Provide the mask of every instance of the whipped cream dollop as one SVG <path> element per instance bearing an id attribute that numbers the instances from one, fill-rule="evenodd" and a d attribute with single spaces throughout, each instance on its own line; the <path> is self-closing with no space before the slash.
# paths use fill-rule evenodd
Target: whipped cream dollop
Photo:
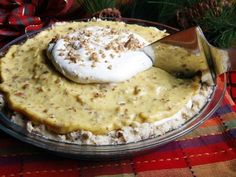
<path id="1" fill-rule="evenodd" d="M 75 32 L 67 35 L 59 37 L 51 41 L 49 44 L 47 53 L 49 58 L 57 69 L 66 77 L 75 82 L 82 83 L 102 83 L 119 82 L 127 80 L 134 76 L 138 73 L 148 69 L 153 65 L 149 58 L 143 51 L 138 50 L 148 44 L 146 40 L 137 34 L 126 30 L 115 29 L 108 26 L 106 27 L 93 26 L 91 27 L 82 28 Z"/>

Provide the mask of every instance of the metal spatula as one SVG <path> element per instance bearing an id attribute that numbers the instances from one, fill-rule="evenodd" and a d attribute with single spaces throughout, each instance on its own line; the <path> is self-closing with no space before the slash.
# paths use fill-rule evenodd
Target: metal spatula
<path id="1" fill-rule="evenodd" d="M 154 66 L 158 67 L 170 73 L 176 74 L 182 77 L 190 77 L 194 76 L 197 72 L 201 71 L 201 73 L 210 75 L 213 82 L 216 80 L 217 75 L 221 74 L 230 70 L 236 70 L 236 49 L 229 49 L 225 50 L 217 48 L 208 43 L 200 27 L 193 27 L 191 28 L 166 37 L 151 44 L 142 49 L 149 56 L 152 61 Z"/>

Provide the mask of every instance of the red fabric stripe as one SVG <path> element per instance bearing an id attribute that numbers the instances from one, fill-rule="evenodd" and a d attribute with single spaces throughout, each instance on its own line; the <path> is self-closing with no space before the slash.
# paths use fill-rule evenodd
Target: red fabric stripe
<path id="1" fill-rule="evenodd" d="M 201 148 L 192 148 L 184 149 L 184 151 L 188 156 L 188 157 L 190 160 L 192 165 L 197 165 L 211 163 L 218 162 L 235 159 L 236 157 L 236 150 L 235 146 L 236 142 L 236 139 L 230 139 L 232 140 L 227 140 L 221 143 L 214 144 L 206 146 L 202 146 Z"/>
<path id="2" fill-rule="evenodd" d="M 212 152 L 208 154 L 210 155 L 206 155 L 206 153 L 201 156 L 197 157 L 191 157 L 190 156 L 189 161 L 192 166 L 199 165 L 207 164 L 212 163 L 221 162 L 231 160 L 236 158 L 236 155 L 235 150 L 227 149 L 219 150 L 218 148 L 218 151 Z"/>
<path id="3" fill-rule="evenodd" d="M 181 157 L 183 156 L 183 152 L 179 149 L 174 151 L 168 152 L 159 152 L 157 151 L 153 153 L 150 153 L 146 155 L 134 158 L 135 166 L 136 171 L 139 172 L 151 170 L 163 169 L 182 168 L 187 167 L 186 161 L 182 158 Z"/>
<path id="4" fill-rule="evenodd" d="M 232 71 L 228 73 L 228 79 L 229 77 L 228 82 L 228 88 L 230 91 L 230 93 L 234 101 L 236 101 L 236 90 L 235 92 L 236 84 L 236 71 Z"/>
<path id="5" fill-rule="evenodd" d="M 226 92 L 225 95 L 223 104 L 224 103 L 225 103 L 231 106 L 235 105 L 235 103 L 232 99 L 232 98 L 229 93 L 230 92 Z"/>
<path id="6" fill-rule="evenodd" d="M 23 16 L 33 16 L 35 13 L 36 9 L 34 5 L 30 4 L 25 4 L 24 7 L 24 11 L 22 12 L 24 12 Z"/>
<path id="7" fill-rule="evenodd" d="M 235 99 L 236 95 L 236 87 L 232 87 L 231 90 L 232 88 L 232 94 L 234 97 Z"/>
<path id="8" fill-rule="evenodd" d="M 7 36 L 16 36 L 20 34 L 20 32 L 8 30 L 9 29 L 0 29 L 0 35 Z"/>
<path id="9" fill-rule="evenodd" d="M 222 134 L 222 137 L 226 137 L 225 138 L 224 142 L 217 143 L 213 144 L 208 144 L 207 146 L 204 142 L 204 137 L 200 137 L 202 138 L 198 139 L 202 141 L 202 146 L 194 147 L 190 148 L 186 148 L 185 147 L 184 152 L 190 155 L 195 154 L 201 153 L 199 154 L 208 153 L 214 152 L 220 149 L 220 150 L 224 149 L 228 149 L 228 148 L 232 147 L 236 148 L 235 147 L 234 143 L 236 143 L 236 139 L 231 138 L 227 137 L 227 135 Z"/>
<path id="10" fill-rule="evenodd" d="M 124 161 L 102 162 L 104 163 L 82 163 L 82 165 L 80 165 L 80 170 L 81 176 L 86 177 L 96 176 L 109 175 L 120 174 L 129 173 L 133 173 L 133 168 L 131 163 L 129 160 L 125 160 Z"/>
<path id="11" fill-rule="evenodd" d="M 79 173 L 79 171 L 71 169 L 62 169 L 58 170 L 48 170 L 50 171 L 45 170 L 41 171 L 29 172 L 25 171 L 27 172 L 23 173 L 24 176 L 22 177 L 76 177 L 80 176 Z M 21 177 L 21 175 L 18 176 Z"/>
<path id="12" fill-rule="evenodd" d="M 25 0 L 11 0 L 16 2 L 15 3 L 19 5 L 23 5 Z"/>
<path id="13" fill-rule="evenodd" d="M 61 160 L 60 158 L 54 158 L 53 155 L 48 155 L 49 158 L 43 157 L 30 157 L 24 161 L 24 169 L 22 172 L 24 177 L 28 176 L 31 177 L 39 177 L 37 176 L 44 177 L 49 177 L 47 176 L 54 177 L 61 177 L 62 175 L 65 176 L 70 177 L 81 176 L 80 173 L 78 162 L 74 160 L 66 159 Z"/>
<path id="14" fill-rule="evenodd" d="M 65 14 L 72 5 L 73 4 L 73 0 L 50 0 L 52 1 L 48 1 L 47 9 L 47 13 L 46 11 L 45 15 L 54 16 L 61 15 Z"/>
<path id="15" fill-rule="evenodd" d="M 24 0 L 0 0 L 0 6 L 10 6 L 18 4 L 16 5 L 22 5 Z"/>
<path id="16" fill-rule="evenodd" d="M 35 6 L 31 4 L 25 4 L 24 6 L 20 6 L 11 11 L 11 15 L 14 16 L 33 16 L 35 13 Z"/>
<path id="17" fill-rule="evenodd" d="M 10 176 L 12 174 L 18 174 L 20 172 L 21 168 L 21 159 L 18 157 L 8 157 L 10 158 L 5 159 L 7 158 L 0 158 L 0 175 Z"/>
<path id="18" fill-rule="evenodd" d="M 236 105 L 235 105 L 231 107 L 233 108 L 233 109 L 236 113 Z"/>
<path id="19" fill-rule="evenodd" d="M 1 6 L 6 6 L 10 5 L 12 1 L 10 0 L 1 0 L 0 3 Z"/>
<path id="20" fill-rule="evenodd" d="M 161 159 L 155 159 L 153 158 L 141 161 L 135 161 L 135 165 L 134 165 L 137 172 L 150 171 L 154 170 L 167 169 L 184 168 L 188 168 L 188 164 L 186 163 L 185 159 L 184 159 L 180 157 L 175 158 L 171 157 L 167 157 L 169 158 Z"/>
<path id="21" fill-rule="evenodd" d="M 8 13 L 5 9 L 1 9 L 0 7 L 0 25 L 1 25 L 5 23 L 7 19 Z"/>
<path id="22" fill-rule="evenodd" d="M 232 83 L 236 83 L 236 71 L 232 71 L 231 74 L 231 79 Z"/>
<path id="23" fill-rule="evenodd" d="M 0 7 L 0 15 L 4 15 L 8 12 L 4 9 L 1 9 Z"/>
<path id="24" fill-rule="evenodd" d="M 20 6 L 11 11 L 11 15 L 14 16 L 22 16 L 23 15 L 24 7 L 22 6 Z"/>
<path id="25" fill-rule="evenodd" d="M 30 25 L 25 28 L 25 33 L 32 31 L 38 30 L 42 28 L 43 27 L 43 23 L 36 25 Z"/>
<path id="26" fill-rule="evenodd" d="M 230 141 L 225 141 L 227 142 L 212 145 L 204 147 L 199 148 L 183 149 L 184 153 L 179 150 L 177 154 L 175 150 L 174 156 L 169 154 L 170 153 L 165 153 L 159 154 L 158 152 L 156 153 L 152 153 L 145 156 L 139 158 L 135 158 L 135 167 L 137 171 L 138 172 L 154 170 L 161 169 L 182 168 L 188 166 L 185 159 L 188 159 L 191 165 L 197 165 L 204 164 L 229 160 L 236 158 L 236 152 L 229 147 L 227 143 Z"/>

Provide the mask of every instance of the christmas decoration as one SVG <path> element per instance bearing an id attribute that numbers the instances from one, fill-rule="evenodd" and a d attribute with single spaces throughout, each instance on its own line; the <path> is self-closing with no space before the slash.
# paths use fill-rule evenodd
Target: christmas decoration
<path id="1" fill-rule="evenodd" d="M 181 28 L 185 28 L 185 29 L 190 27 L 196 25 L 196 21 L 204 16 L 206 12 L 211 11 L 215 16 L 219 16 L 221 12 L 221 9 L 216 0 L 207 0 L 194 4 L 194 6 L 189 8 L 186 7 L 177 11 L 177 21 Z"/>
<path id="2" fill-rule="evenodd" d="M 236 49 L 236 4 L 233 5 L 229 7 L 223 8 L 219 16 L 214 15 L 211 11 L 207 12 L 204 16 L 204 17 L 197 20 L 196 23 L 202 27 L 204 31 L 210 42 L 211 43 L 222 48 L 226 48 L 235 47 Z"/>
<path id="3" fill-rule="evenodd" d="M 208 40 L 213 44 L 220 47 L 231 47 L 236 46 L 236 0 L 164 0 L 166 1 L 160 0 L 49 0 L 0 0 L 0 42 L 5 37 L 9 38 L 9 36 L 15 37 L 29 31 L 39 29 L 64 16 L 68 19 L 74 20 L 80 18 L 96 16 L 102 18 L 106 17 L 121 18 L 119 16 L 143 19 L 160 22 L 180 29 L 184 29 L 199 24 L 207 36 Z"/>
<path id="4" fill-rule="evenodd" d="M 94 14 L 104 9 L 109 8 L 114 8 L 116 5 L 116 1 L 114 0 L 83 0 L 83 5 L 84 9 L 88 12 L 86 13 Z M 78 0 L 78 1 L 82 2 L 79 0 Z"/>
<path id="5" fill-rule="evenodd" d="M 1 0 L 0 3 L 0 40 L 4 39 L 4 37 L 15 37 L 30 31 L 37 30 L 43 27 L 56 20 L 58 16 L 65 14 L 70 8 L 72 4 L 73 0 L 49 0 L 51 1 L 43 0 L 10 0 L 12 1 L 6 0 Z"/>
<path id="6" fill-rule="evenodd" d="M 170 0 L 127 0 L 84 0 L 84 9 L 86 9 L 87 13 L 94 14 L 99 14 L 100 11 L 105 8 L 112 8 L 117 7 L 121 12 L 123 17 L 127 17 L 144 19 L 159 22 L 182 29 L 188 28 L 192 26 L 200 25 L 204 31 L 209 41 L 214 45 L 225 48 L 228 47 L 234 47 L 236 42 L 236 5 L 235 0 Z"/>
<path id="7" fill-rule="evenodd" d="M 233 0 L 229 1 L 223 0 L 222 1 L 212 0 L 206 0 L 197 3 L 190 7 L 184 7 L 183 9 L 177 10 L 177 21 L 180 27 L 184 29 L 191 27 L 191 26 L 200 25 L 204 31 L 211 43 L 218 46 L 225 48 L 230 47 L 236 47 L 235 43 L 236 37 L 236 5 Z"/>
<path id="8" fill-rule="evenodd" d="M 94 14 L 92 14 L 93 17 L 97 17 L 103 19 L 109 19 L 120 20 L 121 16 L 121 13 L 118 9 L 114 8 L 107 8 L 105 9 L 104 9 Z"/>

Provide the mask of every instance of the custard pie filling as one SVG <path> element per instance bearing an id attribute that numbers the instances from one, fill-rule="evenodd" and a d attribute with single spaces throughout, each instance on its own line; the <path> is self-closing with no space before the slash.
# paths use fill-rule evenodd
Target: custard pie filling
<path id="1" fill-rule="evenodd" d="M 178 79 L 161 69 L 151 66 L 150 60 L 146 58 L 136 49 L 163 37 L 168 34 L 153 27 L 147 27 L 126 24 L 122 22 L 99 21 L 59 23 L 51 28 L 43 31 L 21 44 L 12 46 L 1 60 L 1 80 L 0 89 L 8 106 L 15 112 L 12 116 L 13 121 L 26 127 L 29 131 L 49 138 L 81 144 L 117 144 L 137 141 L 148 138 L 157 136 L 178 127 L 197 113 L 207 101 L 212 90 L 210 86 L 201 82 L 201 78 L 197 76 L 192 79 Z M 91 33 L 98 33 L 102 29 L 111 33 L 113 37 L 103 36 L 90 41 Z M 128 57 L 122 52 L 127 50 L 129 53 Z M 116 45 L 113 40 L 121 42 Z M 128 44 L 130 40 L 136 41 Z"/>

